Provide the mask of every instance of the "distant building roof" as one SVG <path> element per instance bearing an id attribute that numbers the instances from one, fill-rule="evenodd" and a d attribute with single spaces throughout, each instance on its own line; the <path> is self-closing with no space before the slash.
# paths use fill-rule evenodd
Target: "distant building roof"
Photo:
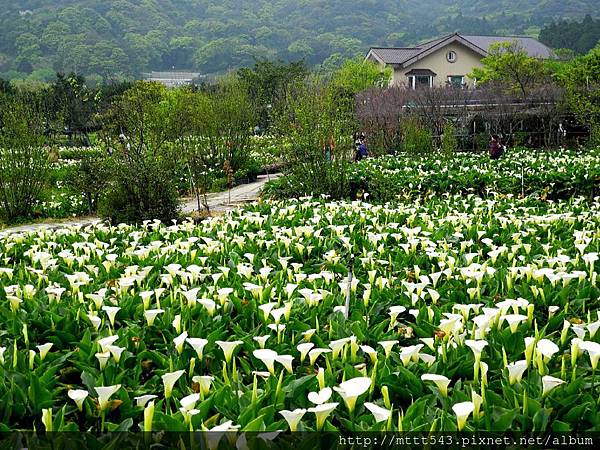
<path id="1" fill-rule="evenodd" d="M 415 61 L 448 44 L 456 41 L 460 42 L 483 56 L 486 56 L 491 44 L 501 42 L 511 42 L 516 41 L 530 56 L 545 59 L 552 57 L 552 50 L 534 38 L 517 36 L 498 36 L 464 35 L 456 33 L 432 40 L 424 42 L 414 47 L 389 48 L 381 47 L 372 47 L 367 54 L 367 58 L 371 57 L 384 64 L 397 65 L 410 65 Z"/>
<path id="2" fill-rule="evenodd" d="M 176 87 L 191 84 L 197 79 L 203 77 L 200 73 L 188 71 L 155 71 L 147 73 L 143 73 L 143 80 L 148 81 L 158 82 L 168 87 Z"/>
<path id="3" fill-rule="evenodd" d="M 153 71 L 148 73 L 144 73 L 144 78 L 162 79 L 175 80 L 189 80 L 197 78 L 201 75 L 197 72 L 181 71 Z"/>

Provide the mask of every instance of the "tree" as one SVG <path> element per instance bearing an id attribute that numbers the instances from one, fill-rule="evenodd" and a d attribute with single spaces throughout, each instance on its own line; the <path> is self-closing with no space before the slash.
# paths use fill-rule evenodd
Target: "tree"
<path id="1" fill-rule="evenodd" d="M 299 61 L 287 63 L 280 61 L 271 61 L 262 59 L 255 62 L 253 68 L 245 68 L 238 70 L 237 76 L 245 85 L 248 93 L 256 111 L 259 126 L 263 129 L 267 129 L 271 122 L 270 113 L 280 102 L 288 97 L 290 87 L 296 83 L 305 79 L 309 73 L 308 69 L 303 61 Z"/>
<path id="2" fill-rule="evenodd" d="M 491 45 L 487 56 L 482 59 L 483 67 L 474 69 L 469 77 L 477 80 L 477 84 L 496 83 L 506 90 L 520 97 L 525 100 L 534 88 L 549 79 L 549 74 L 543 62 L 536 58 L 528 56 L 526 52 L 516 41 L 495 43 Z"/>
<path id="3" fill-rule="evenodd" d="M 167 222 L 178 217 L 178 194 L 175 186 L 177 155 L 168 142 L 173 136 L 174 119 L 166 99 L 166 89 L 158 83 L 138 82 L 121 97 L 106 115 L 107 144 L 113 149 L 109 188 L 100 203 L 99 213 L 114 223 L 123 222 L 136 223 L 145 220 L 159 219 Z"/>
<path id="4" fill-rule="evenodd" d="M 455 153 L 458 147 L 458 143 L 456 135 L 456 129 L 451 121 L 447 121 L 445 127 L 444 125 L 443 133 L 440 140 L 440 150 L 443 155 L 450 157 Z"/>
<path id="5" fill-rule="evenodd" d="M 354 59 L 346 60 L 343 64 L 332 76 L 332 84 L 337 87 L 353 93 L 357 93 L 373 87 L 388 87 L 392 74 L 392 69 L 388 67 L 384 68 L 373 62 L 363 60 L 363 57 Z"/>
<path id="6" fill-rule="evenodd" d="M 173 116 L 179 118 L 174 121 L 184 125 L 176 127 L 175 138 L 176 145 L 184 159 L 198 206 L 199 211 L 202 205 L 208 210 L 205 194 L 215 179 L 223 173 L 225 162 L 233 175 L 247 165 L 251 132 L 254 122 L 254 111 L 244 85 L 236 78 L 227 78 L 208 91 L 193 92 L 187 89 L 179 89 L 169 93 L 173 106 Z"/>
<path id="7" fill-rule="evenodd" d="M 13 89 L 10 82 L 1 78 L 0 79 L 0 94 L 8 94 L 12 93 Z"/>
<path id="8" fill-rule="evenodd" d="M 564 20 L 557 22 L 553 22 L 540 30 L 539 37 L 540 41 L 553 48 L 564 48 L 569 49 L 578 54 L 584 54 L 593 48 L 600 40 L 600 20 L 594 20 L 590 15 L 586 15 L 581 22 Z"/>
<path id="9" fill-rule="evenodd" d="M 88 88 L 83 77 L 72 73 L 68 76 L 58 73 L 54 82 L 51 87 L 51 92 L 50 101 L 52 102 L 53 108 L 62 127 L 69 132 L 85 132 L 90 125 L 94 114 L 96 110 L 96 92 Z"/>
<path id="10" fill-rule="evenodd" d="M 85 156 L 78 162 L 76 167 L 70 173 L 67 179 L 67 185 L 77 191 L 82 193 L 86 199 L 88 208 L 88 212 L 90 215 L 97 211 L 98 203 L 101 196 L 109 184 L 110 171 L 109 160 L 105 154 L 91 154 Z"/>
<path id="11" fill-rule="evenodd" d="M 600 144 L 600 44 L 587 54 L 574 59 L 565 69 L 560 75 L 560 80 L 566 89 L 566 96 L 569 106 L 578 118 L 581 121 L 590 127 L 591 133 L 591 142 L 596 145 Z"/>
<path id="12" fill-rule="evenodd" d="M 351 134 L 356 128 L 352 112 L 353 108 L 352 99 L 337 98 L 335 91 L 329 86 L 312 81 L 300 84 L 290 91 L 285 102 L 280 103 L 280 108 L 276 114 L 274 127 L 277 134 L 286 138 L 290 145 L 284 150 L 284 158 L 287 168 L 287 180 L 292 190 L 289 195 L 294 196 L 327 194 L 339 198 L 347 191 L 346 169 L 354 150 Z"/>
<path id="13" fill-rule="evenodd" d="M 48 179 L 49 168 L 48 153 L 43 146 L 43 123 L 41 111 L 41 104 L 34 98 L 25 98 L 14 96 L 0 97 L 0 213 L 6 220 L 11 221 L 20 218 L 30 217 L 33 213 L 35 204 L 40 199 L 40 194 Z"/>

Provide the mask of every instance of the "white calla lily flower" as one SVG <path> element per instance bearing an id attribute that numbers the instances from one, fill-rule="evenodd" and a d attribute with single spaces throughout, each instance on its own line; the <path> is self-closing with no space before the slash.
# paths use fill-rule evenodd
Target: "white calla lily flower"
<path id="1" fill-rule="evenodd" d="M 165 395 L 165 398 L 169 398 L 171 397 L 174 386 L 177 381 L 185 372 L 184 370 L 178 370 L 178 371 L 167 373 L 161 376 L 163 382 Z"/>
<path id="2" fill-rule="evenodd" d="M 520 382 L 523 374 L 528 366 L 526 359 L 507 364 L 507 366 L 509 377 L 509 382 L 511 385 Z"/>
<path id="3" fill-rule="evenodd" d="M 134 400 L 136 400 L 136 406 L 138 407 L 145 408 L 147 403 L 152 400 L 156 399 L 159 396 L 151 394 L 147 394 L 142 396 L 134 397 Z"/>
<path id="4" fill-rule="evenodd" d="M 214 382 L 214 377 L 210 376 L 195 376 L 191 379 L 194 383 L 198 383 L 201 396 L 202 396 L 203 399 L 209 392 L 212 385 L 213 380 Z"/>
<path id="5" fill-rule="evenodd" d="M 43 361 L 53 345 L 53 343 L 45 343 L 47 344 L 39 345 L 36 347 L 38 348 L 40 355 L 40 359 Z"/>
<path id="6" fill-rule="evenodd" d="M 324 403 L 308 409 L 307 411 L 315 414 L 316 418 L 316 427 L 317 431 L 322 430 L 326 419 L 331 413 L 340 403 L 335 402 L 333 403 Z"/>
<path id="7" fill-rule="evenodd" d="M 291 432 L 297 431 L 298 424 L 304 415 L 307 411 L 306 409 L 296 409 L 292 411 L 286 410 L 278 411 L 284 418 L 288 424 Z"/>
<path id="8" fill-rule="evenodd" d="M 352 412 L 355 408 L 356 402 L 358 397 L 366 392 L 370 387 L 372 382 L 371 378 L 365 377 L 356 377 L 358 378 L 353 378 L 342 383 L 337 387 L 333 388 L 343 399 L 349 411 Z"/>
<path id="9" fill-rule="evenodd" d="M 204 347 L 208 344 L 208 340 L 207 339 L 199 338 L 185 338 L 186 342 L 193 348 L 197 355 L 200 360 L 203 358 L 203 351 Z"/>
<path id="10" fill-rule="evenodd" d="M 448 388 L 450 381 L 447 377 L 442 375 L 436 374 L 423 374 L 420 378 L 424 381 L 431 381 L 435 383 L 440 393 L 444 397 L 448 397 Z"/>
<path id="11" fill-rule="evenodd" d="M 310 392 L 308 395 L 308 400 L 312 402 L 312 403 L 316 405 L 320 405 L 326 402 L 331 398 L 332 392 L 333 392 L 331 388 L 327 387 L 317 392 Z"/>
<path id="12" fill-rule="evenodd" d="M 96 387 L 94 388 L 98 396 L 98 400 L 99 406 L 101 411 L 104 411 L 108 406 L 110 397 L 116 393 L 121 387 L 121 384 L 116 385 L 103 387 Z"/>
<path id="13" fill-rule="evenodd" d="M 565 383 L 566 382 L 558 378 L 546 375 L 542 377 L 542 383 L 543 387 L 542 396 L 546 396 L 549 392 L 558 386 Z"/>
<path id="14" fill-rule="evenodd" d="M 364 405 L 372 414 L 374 416 L 376 423 L 387 421 L 391 417 L 392 411 L 388 409 L 379 406 L 373 403 L 365 402 Z"/>
<path id="15" fill-rule="evenodd" d="M 173 341 L 175 345 L 176 350 L 178 354 L 182 354 L 184 345 L 185 342 L 188 337 L 188 335 L 187 331 L 183 331 L 180 335 L 173 339 Z"/>
<path id="16" fill-rule="evenodd" d="M 457 419 L 458 431 L 461 431 L 464 427 L 470 414 L 474 411 L 475 407 L 472 401 L 465 401 L 467 402 L 456 403 L 452 408 L 456 415 Z"/>
<path id="17" fill-rule="evenodd" d="M 233 356 L 233 352 L 238 346 L 244 343 L 241 341 L 237 340 L 235 341 L 217 341 L 215 342 L 222 350 L 224 354 L 227 365 L 230 363 Z"/>
<path id="18" fill-rule="evenodd" d="M 273 375 L 275 374 L 275 369 L 274 365 L 276 360 L 279 355 L 274 351 L 270 349 L 259 349 L 253 351 L 254 357 L 260 360 L 267 368 L 270 374 Z"/>
<path id="19" fill-rule="evenodd" d="M 392 349 L 394 345 L 398 344 L 400 342 L 397 340 L 390 340 L 386 341 L 381 341 L 377 343 L 384 349 L 385 357 L 386 359 L 389 358 Z"/>
<path id="20" fill-rule="evenodd" d="M 83 403 L 85 399 L 86 399 L 88 395 L 88 391 L 79 389 L 73 390 L 70 389 L 67 393 L 69 398 L 73 400 L 76 404 L 79 411 L 81 412 L 83 408 Z"/>

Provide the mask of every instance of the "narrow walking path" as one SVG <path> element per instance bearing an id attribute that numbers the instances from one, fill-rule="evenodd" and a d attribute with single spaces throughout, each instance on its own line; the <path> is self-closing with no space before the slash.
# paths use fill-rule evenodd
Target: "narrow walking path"
<path id="1" fill-rule="evenodd" d="M 209 207 L 212 212 L 225 212 L 229 210 L 234 209 L 257 199 L 264 184 L 270 180 L 274 180 L 282 175 L 279 173 L 267 175 L 260 175 L 255 182 L 236 186 L 229 191 L 208 194 L 207 197 Z M 11 227 L 0 230 L 0 238 L 8 233 L 36 231 L 42 229 L 53 229 L 75 227 L 79 228 L 97 224 L 101 222 L 101 219 L 94 217 L 80 217 L 72 219 L 68 219 L 59 222 L 45 223 L 34 223 Z M 181 212 L 184 217 L 188 216 L 192 213 L 197 210 L 197 202 L 195 198 L 187 198 L 182 199 Z"/>
<path id="2" fill-rule="evenodd" d="M 259 175 L 256 182 L 236 186 L 229 191 L 208 194 L 207 197 L 209 207 L 211 211 L 222 212 L 233 209 L 242 205 L 256 200 L 258 197 L 262 188 L 266 182 L 279 178 L 282 175 L 279 173 L 267 175 Z M 188 198 L 182 205 L 182 213 L 186 215 L 198 210 L 196 198 Z"/>

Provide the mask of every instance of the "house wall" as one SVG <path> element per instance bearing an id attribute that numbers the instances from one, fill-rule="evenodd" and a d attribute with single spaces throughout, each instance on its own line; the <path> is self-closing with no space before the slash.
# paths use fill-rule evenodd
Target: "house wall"
<path id="1" fill-rule="evenodd" d="M 465 76 L 465 82 L 472 88 L 474 81 L 466 77 L 471 72 L 474 67 L 482 67 L 481 61 L 482 56 L 469 48 L 459 43 L 454 42 L 443 47 L 421 59 L 416 61 L 409 66 L 400 68 L 395 68 L 392 79 L 391 84 L 397 86 L 408 86 L 408 81 L 406 73 L 414 69 L 428 69 L 437 74 L 433 81 L 434 86 L 446 86 L 447 76 Z M 448 62 L 446 58 L 446 53 L 452 50 L 456 53 L 456 60 L 452 63 Z"/>

